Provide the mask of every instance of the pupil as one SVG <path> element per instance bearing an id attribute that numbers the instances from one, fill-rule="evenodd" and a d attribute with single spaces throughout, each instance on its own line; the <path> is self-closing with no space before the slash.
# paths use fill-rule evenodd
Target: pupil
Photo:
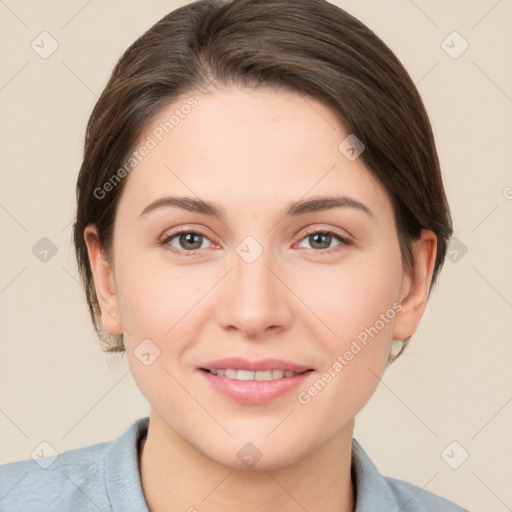
<path id="1" fill-rule="evenodd" d="M 197 246 L 197 241 L 201 236 L 201 235 L 193 233 L 188 233 L 186 234 L 181 236 L 181 242 L 185 242 L 181 245 L 184 245 L 186 248 L 188 243 L 194 245 L 194 239 L 196 240 L 195 243 Z M 201 243 L 199 241 L 199 246 L 200 248 Z M 197 248 L 199 247 L 191 247 L 193 248 Z"/>
<path id="2" fill-rule="evenodd" d="M 313 238 L 315 243 L 319 243 L 323 247 L 321 248 L 326 248 L 330 245 L 330 241 L 331 235 L 326 234 L 322 233 L 319 233 L 312 235 L 312 239 Z M 322 243 L 321 238 L 327 238 L 327 242 L 324 240 Z M 320 238 L 320 241 L 317 239 Z"/>

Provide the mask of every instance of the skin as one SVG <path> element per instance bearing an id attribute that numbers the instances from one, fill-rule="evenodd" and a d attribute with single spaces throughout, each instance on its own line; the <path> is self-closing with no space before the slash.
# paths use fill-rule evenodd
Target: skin
<path id="1" fill-rule="evenodd" d="M 104 326 L 110 333 L 124 335 L 126 353 L 134 378 L 151 407 L 148 435 L 140 454 L 142 485 L 151 512 L 187 510 L 192 506 L 201 511 L 354 511 L 355 502 L 349 470 L 354 418 L 374 392 L 385 368 L 393 339 L 402 339 L 415 333 L 426 306 L 436 250 L 436 235 L 425 229 L 415 247 L 415 271 L 409 275 L 403 268 L 391 203 L 388 195 L 359 159 L 350 162 L 337 148 L 348 134 L 330 109 L 312 99 L 278 89 L 228 89 L 209 94 L 193 93 L 199 104 L 131 171 L 116 214 L 113 250 L 108 256 L 101 249 L 94 225 L 86 227 L 85 235 Z M 203 362 L 236 355 L 250 360 L 276 357 L 314 368 L 304 385 L 264 405 L 241 404 L 215 391 L 196 369 Z M 298 403 L 297 393 L 310 387 L 350 346 L 355 337 L 390 308 L 405 299 L 401 311 L 307 404 Z M 342 193 L 367 205 L 374 217 L 348 206 L 293 217 L 282 216 L 291 202 Z M 225 220 L 175 207 L 163 207 L 140 217 L 142 210 L 154 200 L 170 195 L 185 196 L 211 201 L 223 209 Z M 147 367 L 138 360 L 133 351 L 147 337 L 160 349 L 160 355 Z M 264 251 L 249 265 L 235 250 L 246 236 L 252 236 Z M 142 141 L 193 94 L 187 95 L 161 111 L 145 128 Z M 165 237 L 183 227 L 204 234 L 192 250 L 179 236 L 160 246 Z M 250 470 L 236 456 L 247 442 L 253 443 L 263 456 Z M 333 237 L 323 245 L 305 232 L 306 227 L 316 234 L 332 228 L 353 242 L 346 246 Z"/>

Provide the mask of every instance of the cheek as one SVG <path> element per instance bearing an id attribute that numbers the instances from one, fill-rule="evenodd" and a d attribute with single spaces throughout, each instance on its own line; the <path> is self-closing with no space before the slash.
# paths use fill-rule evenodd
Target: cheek
<path id="1" fill-rule="evenodd" d="M 164 260 L 151 261 L 133 254 L 128 258 L 120 260 L 116 272 L 119 278 L 118 298 L 124 330 L 124 342 L 134 377 L 138 386 L 150 402 L 165 398 L 161 385 L 165 383 L 177 392 L 180 397 L 179 387 L 170 374 L 174 374 L 177 367 L 183 364 L 183 357 L 200 336 L 201 330 L 211 319 L 211 304 L 205 296 L 208 290 L 212 289 L 219 278 L 211 269 L 204 267 L 204 271 L 200 272 L 192 266 L 173 266 Z M 138 357 L 147 352 L 154 360 L 147 367 Z M 174 394 L 172 400 L 179 400 Z"/>
<path id="2" fill-rule="evenodd" d="M 181 392 L 179 384 L 173 377 L 175 375 L 179 382 L 183 379 L 176 374 L 173 364 L 181 359 L 191 335 L 192 319 L 196 322 L 196 317 L 191 309 L 198 300 L 201 289 L 193 280 L 198 279 L 191 274 L 186 274 L 179 267 L 172 269 L 167 266 L 140 261 L 135 257 L 129 261 L 121 262 L 118 268 L 119 280 L 122 284 L 117 291 L 124 328 L 124 338 L 127 359 L 138 387 L 149 403 L 161 410 L 187 408 L 187 394 Z"/>
<path id="3" fill-rule="evenodd" d="M 399 293 L 403 276 L 398 246 L 366 258 L 361 258 L 358 263 L 350 267 L 341 268 L 335 279 L 331 280 L 328 291 L 329 299 L 326 313 L 327 323 L 336 334 L 332 336 L 323 336 L 326 351 L 330 354 L 325 370 L 328 374 L 326 380 L 331 378 L 332 384 L 327 385 L 332 389 L 323 396 L 326 401 L 330 399 L 347 406 L 355 415 L 372 395 L 386 366 L 391 346 L 394 319 L 399 308 Z"/>
<path id="4" fill-rule="evenodd" d="M 371 397 L 386 366 L 392 342 L 392 331 L 397 309 L 402 276 L 401 260 L 398 247 L 382 245 L 382 250 L 365 253 L 328 270 L 320 280 L 308 279 L 308 304 L 324 322 L 316 322 L 314 337 L 321 343 L 327 356 L 314 389 L 305 390 L 304 403 L 310 399 L 316 403 L 314 407 L 330 409 L 340 422 L 357 413 Z M 316 281 L 325 283 L 324 287 L 312 286 Z M 332 409 L 333 402 L 339 406 Z"/>
<path id="5" fill-rule="evenodd" d="M 301 294 L 312 311 L 321 321 L 316 322 L 323 330 L 317 330 L 318 334 L 323 333 L 319 338 L 326 340 L 331 339 L 331 348 L 342 351 L 348 343 L 377 322 L 377 326 L 384 336 L 391 333 L 397 298 L 400 290 L 402 277 L 400 255 L 395 251 L 388 248 L 379 252 L 375 251 L 357 255 L 337 265 L 327 266 L 321 271 L 303 281 Z M 381 314 L 386 316 L 383 325 Z"/>
<path id="6" fill-rule="evenodd" d="M 143 252 L 139 254 L 132 253 L 127 257 L 120 257 L 116 264 L 116 273 L 119 283 L 117 291 L 123 324 L 130 333 L 136 333 L 140 336 L 158 339 L 163 339 L 176 323 L 182 319 L 197 301 L 200 294 L 204 292 L 204 286 L 197 272 L 186 271 L 185 267 L 175 266 L 165 262 L 165 258 L 160 258 L 156 261 L 145 256 Z"/>

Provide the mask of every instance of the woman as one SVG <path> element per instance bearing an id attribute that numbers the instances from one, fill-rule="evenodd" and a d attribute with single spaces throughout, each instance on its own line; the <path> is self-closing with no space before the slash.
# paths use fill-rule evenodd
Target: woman
<path id="1" fill-rule="evenodd" d="M 382 477 L 353 436 L 354 418 L 371 397 L 387 365 L 399 356 L 418 326 L 444 260 L 452 225 L 429 120 L 414 84 L 394 55 L 373 32 L 341 9 L 322 0 L 202 0 L 173 11 L 138 39 L 121 57 L 89 120 L 83 161 L 77 184 L 77 214 L 74 230 L 76 253 L 93 321 L 105 351 L 125 351 L 136 382 L 151 407 L 149 418 L 140 418 L 117 440 L 62 453 L 56 460 L 20 461 L 1 466 L 0 510 L 126 510 L 158 512 L 190 510 L 371 511 L 464 510 L 449 501 L 403 481 Z"/>

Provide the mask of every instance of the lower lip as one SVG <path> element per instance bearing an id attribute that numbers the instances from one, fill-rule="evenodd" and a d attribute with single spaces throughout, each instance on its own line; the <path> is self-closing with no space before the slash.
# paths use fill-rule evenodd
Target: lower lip
<path id="1" fill-rule="evenodd" d="M 268 381 L 245 381 L 228 378 L 224 376 L 215 375 L 207 371 L 199 370 L 199 371 L 215 389 L 238 402 L 248 404 L 260 404 L 267 403 L 297 387 L 307 379 L 314 371 L 309 371 L 305 372 L 292 377 L 285 377 L 278 379 Z"/>

